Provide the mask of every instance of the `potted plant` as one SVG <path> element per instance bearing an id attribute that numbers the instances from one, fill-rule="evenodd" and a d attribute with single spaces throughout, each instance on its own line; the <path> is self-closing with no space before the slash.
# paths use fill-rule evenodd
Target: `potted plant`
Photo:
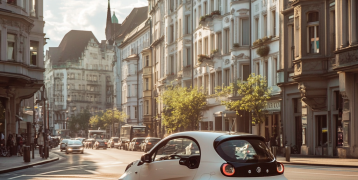
<path id="1" fill-rule="evenodd" d="M 241 46 L 240 45 L 239 43 L 235 43 L 234 42 L 233 47 L 237 48 Z"/>
<path id="2" fill-rule="evenodd" d="M 221 15 L 221 12 L 218 10 L 216 10 L 211 13 L 212 17 L 214 15 Z"/>
<path id="3" fill-rule="evenodd" d="M 214 49 L 212 50 L 211 51 L 211 55 L 214 55 L 218 53 L 219 52 L 218 49 Z"/>
<path id="4" fill-rule="evenodd" d="M 259 47 L 256 52 L 260 57 L 264 57 L 268 55 L 270 50 L 270 47 L 267 45 L 263 45 Z"/>

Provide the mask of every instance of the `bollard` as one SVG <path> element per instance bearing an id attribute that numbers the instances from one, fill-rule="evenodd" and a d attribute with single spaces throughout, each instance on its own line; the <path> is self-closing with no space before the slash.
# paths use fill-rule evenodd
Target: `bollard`
<path id="1" fill-rule="evenodd" d="M 285 146 L 285 147 L 286 161 L 289 162 L 290 162 L 290 158 L 291 150 L 290 146 Z"/>
<path id="2" fill-rule="evenodd" d="M 24 147 L 23 158 L 24 162 L 30 162 L 30 146 L 24 146 L 23 149 Z"/>

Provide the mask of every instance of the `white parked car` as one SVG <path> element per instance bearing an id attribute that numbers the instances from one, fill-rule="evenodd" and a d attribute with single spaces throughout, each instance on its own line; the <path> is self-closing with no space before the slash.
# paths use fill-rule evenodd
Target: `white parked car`
<path id="1" fill-rule="evenodd" d="M 168 180 L 172 179 L 179 180 L 222 180 L 247 179 L 254 180 L 258 179 L 281 180 L 285 180 L 284 174 L 284 167 L 282 163 L 277 162 L 265 143 L 263 137 L 249 134 L 236 134 L 224 132 L 184 132 L 171 135 L 157 143 L 150 151 L 142 156 L 141 159 L 133 162 L 128 165 L 123 175 L 118 180 Z"/>

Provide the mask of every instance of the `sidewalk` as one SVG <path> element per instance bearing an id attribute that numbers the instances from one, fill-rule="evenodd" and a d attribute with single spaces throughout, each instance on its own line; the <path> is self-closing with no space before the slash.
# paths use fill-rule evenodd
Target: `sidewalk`
<path id="1" fill-rule="evenodd" d="M 18 170 L 28 168 L 33 166 L 47 163 L 59 160 L 59 158 L 57 154 L 51 152 L 51 150 L 50 150 L 48 159 L 43 159 L 40 157 L 38 149 L 36 149 L 34 155 L 34 159 L 32 159 L 32 152 L 30 152 L 30 158 L 31 156 L 30 162 L 24 162 L 23 157 L 23 156 L 18 157 L 15 155 L 14 155 L 10 157 L 0 157 L 0 174 Z"/>
<path id="2" fill-rule="evenodd" d="M 353 159 L 329 157 L 306 156 L 305 156 L 295 155 L 290 157 L 290 162 L 287 162 L 285 157 L 279 156 L 277 156 L 277 161 L 282 163 L 285 164 L 302 165 L 321 166 L 326 166 L 341 167 L 345 167 L 358 168 L 358 159 Z"/>

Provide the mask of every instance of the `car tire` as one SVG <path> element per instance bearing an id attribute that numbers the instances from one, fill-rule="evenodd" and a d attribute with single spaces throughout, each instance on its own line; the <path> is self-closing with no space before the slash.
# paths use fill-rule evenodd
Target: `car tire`
<path id="1" fill-rule="evenodd" d="M 67 152 L 66 150 L 66 154 L 69 154 L 68 150 Z"/>
<path id="2" fill-rule="evenodd" d="M 81 154 L 84 154 L 84 151 L 82 150 Z"/>

